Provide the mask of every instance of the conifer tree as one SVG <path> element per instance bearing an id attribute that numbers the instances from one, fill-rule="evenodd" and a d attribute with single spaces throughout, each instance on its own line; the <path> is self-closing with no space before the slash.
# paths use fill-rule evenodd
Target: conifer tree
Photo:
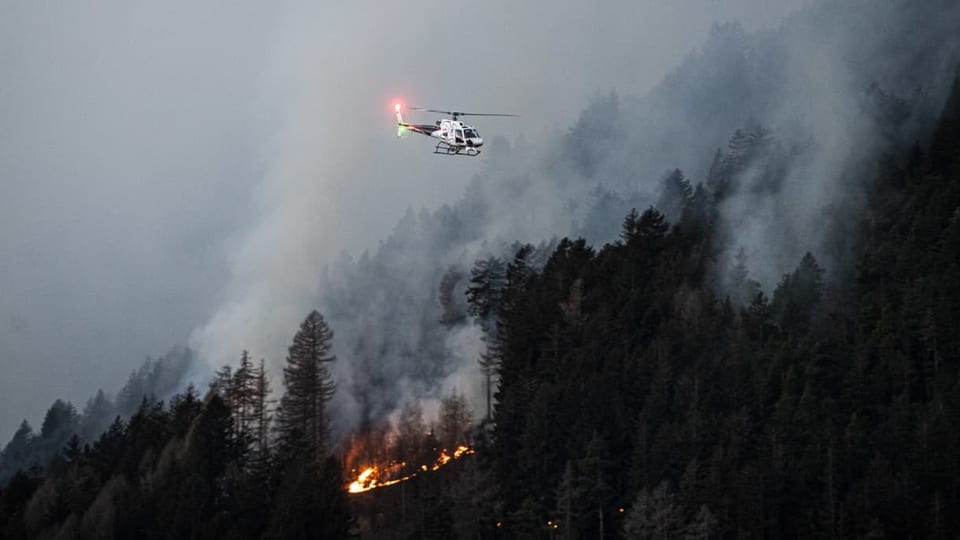
<path id="1" fill-rule="evenodd" d="M 283 378 L 286 391 L 281 400 L 277 415 L 277 429 L 281 444 L 289 450 L 303 449 L 319 463 L 328 454 L 328 422 L 326 416 L 326 404 L 332 397 L 335 386 L 327 366 L 337 358 L 331 353 L 333 333 L 320 313 L 314 309 L 303 321 L 288 350 L 287 363 L 283 371 Z"/>
<path id="2" fill-rule="evenodd" d="M 811 253 L 807 252 L 794 272 L 785 275 L 775 291 L 771 306 L 774 315 L 786 329 L 795 331 L 805 328 L 813 314 L 816 307 L 822 296 L 824 270 L 820 267 Z"/>
<path id="3" fill-rule="evenodd" d="M 244 349 L 241 354 L 240 362 L 229 383 L 230 405 L 235 420 L 234 425 L 235 437 L 237 441 L 237 448 L 240 453 L 241 464 L 243 464 L 247 455 L 254 443 L 254 435 L 255 424 L 254 409 L 257 396 L 256 379 L 256 373 L 248 351 Z"/>
<path id="4" fill-rule="evenodd" d="M 679 220 L 682 214 L 683 209 L 688 205 L 693 194 L 693 190 L 690 183 L 683 174 L 680 169 L 675 169 L 664 177 L 660 196 L 657 202 L 656 207 L 669 219 L 675 222 Z"/>
<path id="5" fill-rule="evenodd" d="M 439 299 L 443 312 L 441 316 L 440 322 L 447 325 L 452 325 L 460 323 L 466 319 L 467 314 L 462 297 L 458 298 L 454 293 L 466 275 L 459 266 L 451 265 L 443 276 L 439 288 Z"/>
<path id="6" fill-rule="evenodd" d="M 478 260 L 471 272 L 470 285 L 467 289 L 466 293 L 468 304 L 468 313 L 475 318 L 487 334 L 496 330 L 493 323 L 500 306 L 500 302 L 506 276 L 504 263 L 499 257 L 490 257 L 486 259 Z"/>
<path id="7" fill-rule="evenodd" d="M 254 463 L 259 466 L 264 466 L 269 455 L 269 428 L 273 416 L 270 406 L 270 383 L 269 376 L 265 367 L 265 361 L 261 359 L 254 378 L 254 392 L 250 414 L 252 421 L 253 448 L 254 452 L 253 457 Z"/>
<path id="8" fill-rule="evenodd" d="M 87 442 L 93 440 L 102 433 L 113 419 L 114 413 L 114 407 L 101 388 L 95 396 L 87 401 L 80 419 L 80 423 L 78 428 L 80 437 L 82 441 Z"/>
<path id="9" fill-rule="evenodd" d="M 396 447 L 398 460 L 410 464 L 407 469 L 415 469 L 420 465 L 419 461 L 422 455 L 424 436 L 427 430 L 423 417 L 423 409 L 418 399 L 408 400 L 403 406 L 397 424 L 397 440 Z"/>
<path id="10" fill-rule="evenodd" d="M 454 390 L 442 399 L 439 414 L 439 436 L 441 447 L 449 452 L 454 451 L 458 446 L 466 441 L 466 434 L 471 422 L 471 414 L 466 399 L 463 394 L 458 393 Z"/>
<path id="11" fill-rule="evenodd" d="M 639 540 L 665 540 L 678 537 L 682 529 L 682 514 L 675 495 L 666 480 L 652 490 L 642 489 L 627 514 L 625 524 L 625 532 L 627 538 Z"/>
<path id="12" fill-rule="evenodd" d="M 635 238 L 638 234 L 639 220 L 639 212 L 633 207 L 624 219 L 619 237 L 624 244 L 629 244 L 633 238 Z"/>
<path id="13" fill-rule="evenodd" d="M 759 282 L 750 278 L 749 271 L 747 265 L 747 256 L 744 248 L 740 247 L 736 256 L 734 264 L 730 271 L 728 279 L 731 299 L 735 306 L 746 306 L 750 304 L 757 295 L 761 292 Z"/>
<path id="14" fill-rule="evenodd" d="M 26 468 L 33 464 L 31 460 L 36 460 L 37 456 L 34 456 L 32 450 L 36 436 L 30 423 L 24 418 L 9 442 L 4 446 L 0 452 L 0 485 L 14 474 L 19 468 Z"/>

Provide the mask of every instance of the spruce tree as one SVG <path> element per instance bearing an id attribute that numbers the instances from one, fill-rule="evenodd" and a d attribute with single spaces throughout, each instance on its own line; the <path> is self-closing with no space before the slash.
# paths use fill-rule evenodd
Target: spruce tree
<path id="1" fill-rule="evenodd" d="M 244 350 L 241 355 L 240 363 L 232 378 L 229 382 L 231 399 L 229 403 L 234 417 L 234 428 L 241 465 L 245 465 L 247 455 L 254 445 L 255 433 L 254 435 L 255 423 L 254 412 L 256 397 L 256 373 L 248 351 Z"/>
<path id="2" fill-rule="evenodd" d="M 268 374 L 265 368 L 265 361 L 261 359 L 254 378 L 254 392 L 251 411 L 253 444 L 253 461 L 256 467 L 266 465 L 269 455 L 269 441 L 268 436 L 270 424 L 273 416 L 270 407 L 270 382 Z"/>
<path id="3" fill-rule="evenodd" d="M 676 222 L 680 219 L 683 210 L 690 201 L 693 194 L 693 188 L 680 169 L 674 169 L 663 178 L 662 185 L 662 189 L 656 207 L 669 219 Z"/>
<path id="4" fill-rule="evenodd" d="M 283 379 L 286 390 L 277 412 L 277 429 L 281 445 L 287 450 L 305 450 L 319 464 L 328 453 L 328 423 L 325 413 L 326 404 L 332 397 L 335 386 L 327 366 L 337 358 L 331 353 L 333 333 L 320 313 L 314 309 L 303 321 L 288 350 L 287 363 L 283 371 Z"/>
<path id="5" fill-rule="evenodd" d="M 478 260 L 471 272 L 470 285 L 467 289 L 466 293 L 468 304 L 468 313 L 475 318 L 487 335 L 494 330 L 493 322 L 499 309 L 502 291 L 506 277 L 504 261 L 496 257 L 490 257 L 486 259 Z"/>
<path id="6" fill-rule="evenodd" d="M 396 447 L 397 459 L 404 464 L 404 474 L 419 467 L 421 457 L 423 453 L 423 442 L 427 429 L 423 417 L 423 411 L 419 399 L 408 400 L 403 406 L 397 424 L 397 436 Z"/>
<path id="7" fill-rule="evenodd" d="M 452 453 L 461 443 L 465 442 L 467 429 L 471 426 L 471 415 L 465 396 L 454 391 L 442 399 L 439 414 L 439 436 L 442 449 Z"/>

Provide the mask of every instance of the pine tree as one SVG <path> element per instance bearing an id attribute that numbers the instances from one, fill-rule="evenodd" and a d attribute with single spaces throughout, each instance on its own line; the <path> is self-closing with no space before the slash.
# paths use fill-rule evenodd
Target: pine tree
<path id="1" fill-rule="evenodd" d="M 708 192 L 703 183 L 698 183 L 694 189 L 688 204 L 684 207 L 680 220 L 680 224 L 685 236 L 694 243 L 703 242 L 715 219 L 716 210 L 714 204 L 714 199 Z"/>
<path id="2" fill-rule="evenodd" d="M 730 294 L 735 306 L 746 306 L 750 304 L 757 295 L 761 292 L 759 283 L 751 278 L 747 267 L 747 257 L 744 248 L 740 247 L 736 256 L 734 264 L 730 271 L 728 279 Z"/>
<path id="3" fill-rule="evenodd" d="M 790 274 L 785 274 L 774 293 L 771 309 L 774 315 L 787 330 L 798 331 L 805 329 L 821 299 L 823 291 L 823 277 L 824 271 L 817 263 L 812 254 L 808 252 L 804 256 L 796 270 Z"/>
<path id="4" fill-rule="evenodd" d="M 724 164 L 722 149 L 717 148 L 706 178 L 706 185 L 717 200 L 721 200 L 725 196 L 729 181 Z"/>
<path id="5" fill-rule="evenodd" d="M 460 445 L 466 442 L 466 434 L 471 422 L 471 413 L 465 397 L 454 390 L 442 399 L 439 412 L 439 438 L 442 448 L 448 452 L 452 452 Z"/>
<path id="6" fill-rule="evenodd" d="M 637 233 L 641 239 L 650 242 L 662 239 L 669 229 L 669 225 L 663 214 L 653 207 L 651 207 L 644 211 L 637 223 Z"/>
<path id="7" fill-rule="evenodd" d="M 505 280 L 505 266 L 502 260 L 496 257 L 490 257 L 486 259 L 478 260 L 471 271 L 470 285 L 467 289 L 466 293 L 468 304 L 468 313 L 473 316 L 487 334 L 495 330 L 493 323 L 500 306 L 501 295 Z"/>
<path id="8" fill-rule="evenodd" d="M 41 426 L 40 437 L 47 440 L 66 439 L 70 436 L 75 428 L 78 417 L 76 410 L 71 403 L 57 399 L 48 410 Z"/>
<path id="9" fill-rule="evenodd" d="M 263 538 L 271 540 L 337 540 L 350 538 L 354 522 L 347 500 L 347 494 L 343 487 L 341 467 L 335 458 L 328 457 L 318 462 L 298 457 L 286 464 L 280 487 L 272 506 L 273 516 Z"/>
<path id="10" fill-rule="evenodd" d="M 639 233 L 639 214 L 636 208 L 632 208 L 625 218 L 621 227 L 621 231 L 619 235 L 621 240 L 625 244 L 629 244 Z"/>
<path id="11" fill-rule="evenodd" d="M 32 449 L 36 435 L 28 421 L 24 419 L 11 439 L 4 447 L 0 453 L 0 486 L 19 469 L 29 467 L 37 457 L 33 453 Z"/>
<path id="12" fill-rule="evenodd" d="M 499 305 L 494 317 L 495 322 L 484 336 L 485 350 L 478 361 L 485 379 L 486 408 L 485 421 L 490 421 L 492 417 L 492 402 L 494 382 L 508 339 L 509 320 L 514 309 L 516 300 L 522 293 L 530 276 L 533 272 L 530 266 L 530 257 L 534 252 L 534 247 L 529 244 L 524 244 L 517 249 L 513 259 L 506 267 L 505 278 L 499 299 Z"/>
<path id="13" fill-rule="evenodd" d="M 214 393 L 208 396 L 188 435 L 187 447 L 189 451 L 186 457 L 189 464 L 206 480 L 211 482 L 223 475 L 228 463 L 235 459 L 235 451 L 233 447 L 236 443 L 232 435 L 235 431 L 234 422 L 230 408 L 218 394 Z"/>
<path id="14" fill-rule="evenodd" d="M 581 520 L 583 512 L 590 510 L 584 507 L 584 499 L 589 488 L 583 485 L 583 480 L 575 468 L 575 464 L 571 461 L 567 461 L 559 484 L 556 490 L 555 497 L 557 506 L 554 514 L 556 519 L 561 525 L 559 532 L 560 538 L 564 540 L 571 540 L 576 537 L 577 525 Z"/>
<path id="15" fill-rule="evenodd" d="M 250 413 L 252 421 L 253 449 L 253 461 L 256 467 L 264 467 L 269 457 L 269 431 L 272 418 L 271 403 L 269 398 L 270 392 L 270 380 L 265 365 L 265 360 L 261 359 L 254 377 L 254 390 Z"/>
<path id="16" fill-rule="evenodd" d="M 230 393 L 232 400 L 229 404 L 235 420 L 234 426 L 235 434 L 241 465 L 245 465 L 246 457 L 254 445 L 255 429 L 254 409 L 257 396 L 257 383 L 255 370 L 248 351 L 244 349 L 241 354 L 240 362 L 229 383 Z"/>
<path id="17" fill-rule="evenodd" d="M 288 350 L 287 363 L 283 372 L 284 385 L 286 389 L 277 412 L 277 429 L 281 445 L 288 450 L 303 449 L 319 463 L 328 454 L 328 422 L 326 416 L 326 404 L 331 398 L 336 387 L 326 365 L 335 360 L 331 352 L 333 333 L 320 313 L 314 309 L 303 322 Z"/>
<path id="18" fill-rule="evenodd" d="M 439 288 L 439 300 L 443 311 L 441 316 L 440 323 L 447 325 L 454 325 L 463 322 L 466 318 L 467 312 L 463 303 L 463 297 L 457 298 L 455 292 L 465 276 L 464 272 L 457 266 L 451 265 L 443 276 Z"/>
<path id="19" fill-rule="evenodd" d="M 689 203 L 693 194 L 693 190 L 690 183 L 683 174 L 680 169 L 675 169 L 664 177 L 660 196 L 655 207 L 666 216 L 666 218 L 675 222 L 680 220 L 683 210 Z"/>
<path id="20" fill-rule="evenodd" d="M 82 441 L 87 442 L 94 440 L 97 437 L 108 427 L 114 416 L 114 408 L 113 404 L 106 396 L 101 388 L 95 396 L 87 401 L 80 419 L 78 433 Z"/>
<path id="21" fill-rule="evenodd" d="M 954 79 L 953 87 L 935 130 L 929 153 L 930 172 L 934 174 L 950 175 L 955 177 L 960 171 L 960 157 L 958 157 L 958 148 L 960 148 L 960 75 Z"/>
<path id="22" fill-rule="evenodd" d="M 627 539 L 635 540 L 665 540 L 678 537 L 681 532 L 681 525 L 682 513 L 675 496 L 666 480 L 652 490 L 642 489 L 627 514 L 624 527 Z"/>
<path id="23" fill-rule="evenodd" d="M 422 407 L 418 399 L 412 399 L 405 402 L 401 410 L 397 423 L 396 457 L 399 461 L 409 463 L 408 469 L 418 469 L 423 452 L 422 444 L 427 430 L 423 417 Z"/>

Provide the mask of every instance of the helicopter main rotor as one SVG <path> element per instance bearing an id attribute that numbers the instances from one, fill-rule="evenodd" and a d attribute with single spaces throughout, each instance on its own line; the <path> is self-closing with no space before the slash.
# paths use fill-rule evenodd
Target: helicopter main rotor
<path id="1" fill-rule="evenodd" d="M 497 117 L 518 117 L 518 115 L 513 114 L 491 113 L 479 113 L 455 111 L 440 110 L 428 108 L 412 107 L 407 107 L 411 110 L 430 112 L 451 115 L 453 120 L 456 121 L 461 116 L 474 116 Z"/>

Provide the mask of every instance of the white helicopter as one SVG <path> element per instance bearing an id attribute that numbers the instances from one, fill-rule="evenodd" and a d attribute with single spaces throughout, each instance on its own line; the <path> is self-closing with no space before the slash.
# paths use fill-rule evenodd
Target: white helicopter
<path id="1" fill-rule="evenodd" d="M 486 116 L 515 117 L 518 115 L 508 114 L 480 113 L 469 113 L 454 111 L 445 111 L 425 108 L 409 107 L 410 110 L 430 112 L 451 115 L 452 119 L 445 119 L 438 120 L 433 124 L 413 124 L 404 122 L 401 113 L 401 106 L 398 102 L 395 107 L 398 129 L 397 134 L 398 138 L 407 130 L 435 138 L 439 140 L 434 149 L 434 154 L 474 156 L 479 155 L 483 141 L 476 129 L 458 120 L 462 116 Z"/>

